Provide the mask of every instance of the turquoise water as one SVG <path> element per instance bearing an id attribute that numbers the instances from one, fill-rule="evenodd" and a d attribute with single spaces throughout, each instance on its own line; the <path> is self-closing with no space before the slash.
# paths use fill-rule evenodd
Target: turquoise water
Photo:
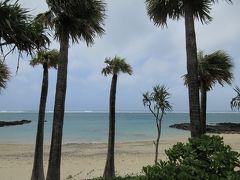
<path id="1" fill-rule="evenodd" d="M 108 130 L 108 113 L 100 112 L 102 113 L 92 112 L 66 112 L 65 117 L 64 126 L 63 143 L 84 143 L 103 142 L 107 142 Z M 147 140 L 153 140 L 156 134 L 155 122 L 151 113 L 122 113 L 116 113 L 116 141 L 119 142 L 138 141 Z M 0 130 L 0 143 L 34 143 L 37 126 L 37 118 L 38 114 L 34 112 L 0 112 L 0 120 L 18 120 L 25 119 L 32 120 L 32 123 L 19 126 L 1 127 Z M 190 136 L 189 131 L 185 131 L 169 128 L 169 125 L 177 123 L 189 122 L 189 115 L 186 113 L 170 113 L 165 115 L 162 125 L 162 137 Z M 227 122 L 233 122 L 240 123 L 240 113 L 208 113 L 207 115 L 208 123 Z M 45 143 L 50 143 L 53 113 L 46 113 L 45 134 Z"/>

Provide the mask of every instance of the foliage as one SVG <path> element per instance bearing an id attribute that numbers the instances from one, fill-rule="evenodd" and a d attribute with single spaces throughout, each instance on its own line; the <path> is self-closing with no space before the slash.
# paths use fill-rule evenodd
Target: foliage
<path id="1" fill-rule="evenodd" d="M 210 15 L 211 6 L 215 3 L 219 1 L 217 0 L 202 0 L 198 1 L 180 0 L 160 0 L 162 1 L 156 0 L 145 0 L 145 1 L 147 8 L 147 12 L 150 18 L 150 19 L 154 21 L 155 25 L 159 26 L 163 26 L 167 25 L 167 22 L 168 18 L 174 20 L 179 20 L 180 18 L 185 16 L 185 7 L 186 5 L 190 6 L 193 12 L 194 18 L 199 20 L 203 23 L 207 23 L 211 21 L 213 19 Z M 230 3 L 233 1 L 231 0 L 225 0 Z"/>
<path id="2" fill-rule="evenodd" d="M 61 32 L 64 27 L 72 41 L 77 43 L 82 40 L 86 41 L 87 45 L 93 45 L 94 39 L 97 35 L 101 36 L 104 32 L 103 25 L 105 24 L 103 23 L 105 16 L 105 3 L 101 0 L 66 0 L 68 1 L 63 0 L 59 1 L 51 0 L 47 0 L 47 3 L 50 8 L 50 10 L 37 16 L 36 21 L 40 22 L 51 29 L 55 30 L 55 37 L 60 41 Z"/>
<path id="3" fill-rule="evenodd" d="M 106 76 L 110 74 L 119 74 L 120 72 L 127 73 L 130 75 L 132 75 L 132 69 L 130 65 L 126 63 L 124 58 L 121 58 L 116 56 L 112 59 L 111 58 L 107 58 L 106 57 L 105 62 L 107 65 L 106 67 L 102 69 L 102 74 Z"/>
<path id="4" fill-rule="evenodd" d="M 156 118 L 157 112 L 157 111 L 162 110 L 163 114 L 166 111 L 171 111 L 172 109 L 172 107 L 168 100 L 170 96 L 170 95 L 166 86 L 162 85 L 155 85 L 157 86 L 153 87 L 153 92 L 149 93 L 149 92 L 144 93 L 143 96 L 143 102 L 144 106 L 148 106 L 150 110 L 155 116 Z"/>
<path id="5" fill-rule="evenodd" d="M 204 82 L 204 87 L 205 85 L 207 90 L 211 90 L 216 83 L 218 83 L 222 86 L 224 86 L 224 83 L 231 84 L 231 82 L 233 78 L 232 68 L 233 68 L 232 58 L 225 52 L 221 50 L 219 50 L 210 54 L 204 55 L 203 51 L 199 51 L 197 61 L 198 59 L 198 74 L 200 83 L 200 87 Z M 189 78 L 187 74 L 183 76 L 186 85 L 188 84 L 188 80 Z"/>
<path id="6" fill-rule="evenodd" d="M 59 54 L 58 50 L 54 50 L 56 49 L 52 50 L 48 50 L 50 51 L 42 50 L 38 51 L 37 56 L 33 58 L 30 62 L 30 65 L 34 67 L 34 66 L 38 65 L 42 65 L 46 64 L 48 68 L 54 68 L 56 69 L 57 67 Z"/>
<path id="7" fill-rule="evenodd" d="M 240 108 L 240 88 L 236 86 L 234 89 L 234 90 L 237 94 L 237 96 L 233 98 L 232 97 L 231 104 L 231 108 L 232 110 L 235 109 L 239 110 Z"/>
<path id="8" fill-rule="evenodd" d="M 10 78 L 11 74 L 8 67 L 7 66 L 4 62 L 4 61 L 0 59 L 0 93 L 1 91 L 1 90 L 6 88 L 6 84 L 7 82 Z"/>
<path id="9" fill-rule="evenodd" d="M 240 179 L 240 173 L 233 170 L 237 167 L 240 167 L 240 162 L 239 160 L 240 154 L 236 152 L 231 150 L 230 146 L 224 145 L 222 137 L 216 136 L 209 137 L 205 135 L 200 138 L 189 139 L 189 142 L 185 144 L 179 142 L 170 149 L 166 151 L 168 157 L 168 161 L 160 161 L 157 165 L 144 167 L 143 170 L 147 179 L 156 180 L 166 179 L 173 180 L 192 179 L 190 180 L 207 179 Z"/>
<path id="10" fill-rule="evenodd" d="M 8 46 L 11 50 L 6 55 L 13 51 L 17 48 L 18 52 L 20 53 L 24 51 L 28 53 L 30 53 L 34 50 L 44 46 L 47 44 L 49 44 L 49 40 L 45 34 L 45 30 L 42 25 L 36 22 L 34 22 L 32 16 L 28 14 L 28 10 L 22 8 L 18 2 L 19 1 L 14 1 L 16 2 L 11 4 L 9 0 L 5 0 L 1 2 L 0 3 L 0 44 L 2 54 L 3 52 L 2 46 Z"/>

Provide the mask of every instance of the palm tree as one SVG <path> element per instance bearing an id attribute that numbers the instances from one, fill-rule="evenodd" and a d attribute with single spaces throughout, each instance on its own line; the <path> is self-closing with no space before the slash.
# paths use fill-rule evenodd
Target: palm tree
<path id="1" fill-rule="evenodd" d="M 211 90 L 215 84 L 219 83 L 222 87 L 226 83 L 230 85 L 233 78 L 233 74 L 232 71 L 233 65 L 231 57 L 225 52 L 220 50 L 207 55 L 205 55 L 201 50 L 198 54 L 198 72 L 199 80 L 200 84 L 199 87 L 201 94 L 201 99 L 200 103 L 201 107 L 200 109 L 202 133 L 206 133 L 206 119 L 207 99 L 207 92 Z M 188 80 L 189 76 L 188 75 L 184 75 L 185 84 L 188 84 Z"/>
<path id="2" fill-rule="evenodd" d="M 43 74 L 42 87 L 40 101 L 39 108 L 38 121 L 38 125 L 36 138 L 35 151 L 33 167 L 31 180 L 43 180 L 45 179 L 44 175 L 43 160 L 43 150 L 44 130 L 44 125 L 45 113 L 46 105 L 48 90 L 48 69 L 51 68 L 57 68 L 57 65 L 59 53 L 57 50 L 53 50 L 49 51 L 42 50 L 38 52 L 37 56 L 30 61 L 30 65 L 34 67 L 38 65 L 42 65 L 43 67 Z"/>
<path id="3" fill-rule="evenodd" d="M 101 0 L 63 0 L 59 1 L 53 0 L 47 0 L 47 3 L 50 9 L 48 12 L 38 15 L 37 19 L 44 24 L 47 25 L 55 31 L 55 36 L 60 43 L 60 50 L 58 66 L 57 79 L 55 100 L 53 121 L 52 136 L 51 142 L 49 162 L 47 176 L 46 180 L 60 180 L 61 149 L 62 145 L 62 134 L 64 117 L 67 80 L 68 53 L 69 43 L 69 39 L 71 38 L 73 43 L 83 40 L 89 45 L 93 44 L 95 36 L 104 34 L 103 23 L 105 16 L 105 3 Z"/>
<path id="4" fill-rule="evenodd" d="M 191 134 L 192 137 L 197 137 L 201 135 L 200 118 L 199 90 L 198 74 L 197 51 L 194 22 L 194 19 L 199 19 L 202 23 L 206 23 L 212 20 L 212 18 L 210 15 L 211 6 L 219 1 L 217 0 L 194 0 L 196 1 L 190 0 L 146 0 L 147 10 L 148 14 L 157 26 L 163 26 L 167 25 L 167 19 L 179 20 L 182 16 L 185 20 L 185 28 L 186 42 L 187 64 L 187 74 L 189 74 L 189 83 L 188 85 L 189 101 L 190 118 Z M 231 0 L 227 0 L 225 1 L 232 2 Z"/>
<path id="5" fill-rule="evenodd" d="M 38 23 L 33 21 L 33 17 L 32 16 L 28 14 L 28 10 L 22 8 L 18 2 L 12 3 L 11 4 L 9 0 L 5 0 L 1 2 L 0 3 L 0 43 L 1 53 L 3 53 L 3 47 L 7 46 L 7 47 L 11 50 L 5 54 L 4 57 L 16 49 L 20 52 L 18 53 L 26 52 L 30 54 L 36 49 L 38 49 L 45 46 L 45 45 L 49 43 L 49 41 L 48 37 L 44 34 L 45 29 L 42 25 Z"/>
<path id="6" fill-rule="evenodd" d="M 231 108 L 232 110 L 236 108 L 238 111 L 240 108 L 240 88 L 236 86 L 234 89 L 234 90 L 237 94 L 237 96 L 233 98 L 232 97 L 231 104 Z"/>
<path id="7" fill-rule="evenodd" d="M 4 62 L 4 61 L 0 59 L 0 94 L 3 88 L 4 90 L 6 87 L 7 82 L 10 78 L 11 77 L 10 73 L 11 74 L 8 67 L 7 66 Z"/>
<path id="8" fill-rule="evenodd" d="M 132 69 L 130 65 L 125 62 L 125 59 L 115 56 L 113 59 L 109 58 L 105 58 L 105 63 L 108 65 L 102 70 L 102 74 L 106 76 L 110 74 L 112 75 L 112 79 L 110 92 L 109 105 L 109 128 L 108 145 L 108 149 L 106 162 L 104 171 L 103 176 L 106 179 L 110 179 L 114 177 L 115 177 L 114 155 L 115 135 L 115 110 L 116 94 L 117 82 L 118 74 L 122 72 L 123 73 L 128 73 L 130 76 L 132 73 Z"/>
<path id="9" fill-rule="evenodd" d="M 154 158 L 155 166 L 157 163 L 159 142 L 161 134 L 161 130 L 163 115 L 164 115 L 166 111 L 171 111 L 172 109 L 172 107 L 169 101 L 167 100 L 170 98 L 170 94 L 168 91 L 167 87 L 163 85 L 158 85 L 154 87 L 153 88 L 153 92 L 150 92 L 152 93 L 147 92 L 143 94 L 143 105 L 148 107 L 151 113 L 154 115 L 157 129 L 157 137 L 156 141 L 153 141 L 153 142 L 155 146 L 155 160 Z"/>

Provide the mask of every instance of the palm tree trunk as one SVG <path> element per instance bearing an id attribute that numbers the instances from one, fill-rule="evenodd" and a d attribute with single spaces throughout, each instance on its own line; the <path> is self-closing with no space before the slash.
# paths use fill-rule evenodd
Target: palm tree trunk
<path id="1" fill-rule="evenodd" d="M 31 180 L 45 180 L 44 174 L 43 161 L 43 149 L 44 131 L 44 125 L 45 113 L 46 105 L 48 90 L 48 69 L 47 64 L 43 64 L 43 70 L 44 68 L 43 75 L 42 86 L 41 93 L 39 109 L 38 120 L 38 125 L 36 138 L 35 151 L 33 167 L 32 172 Z"/>
<path id="2" fill-rule="evenodd" d="M 201 85 L 201 119 L 200 117 L 201 121 L 202 133 L 205 134 L 206 132 L 206 116 L 207 100 L 207 92 L 204 82 L 202 82 Z"/>
<path id="3" fill-rule="evenodd" d="M 198 137 L 201 135 L 200 118 L 200 114 L 199 95 L 199 91 L 198 72 L 197 51 L 196 45 L 196 41 L 194 23 L 193 13 L 191 8 L 189 5 L 185 5 L 185 23 L 186 39 L 186 43 L 187 63 L 187 70 L 189 77 L 188 89 L 189 97 L 190 120 L 191 134 L 192 137 Z"/>
<path id="4" fill-rule="evenodd" d="M 63 123 L 64 119 L 65 103 L 66 90 L 67 80 L 67 76 L 68 54 L 68 48 L 69 40 L 68 31 L 63 27 L 60 33 L 60 49 L 59 60 L 57 78 L 56 90 L 55 101 L 54 111 L 53 124 L 52 135 L 49 162 L 47 176 L 46 180 L 60 180 L 60 171 L 61 157 L 62 139 Z"/>
<path id="5" fill-rule="evenodd" d="M 103 177 L 106 179 L 111 179 L 115 177 L 115 171 L 114 158 L 114 154 L 115 136 L 115 108 L 116 96 L 117 78 L 117 74 L 114 74 L 112 78 L 110 94 L 109 105 L 109 128 L 108 145 L 108 149 L 106 162 Z"/>

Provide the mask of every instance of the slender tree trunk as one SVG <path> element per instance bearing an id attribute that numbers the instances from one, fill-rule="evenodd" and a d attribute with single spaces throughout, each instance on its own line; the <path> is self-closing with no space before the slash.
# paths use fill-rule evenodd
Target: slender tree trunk
<path id="1" fill-rule="evenodd" d="M 45 180 L 44 174 L 43 161 L 43 149 L 44 131 L 44 125 L 45 113 L 46 105 L 48 90 L 48 69 L 47 64 L 43 64 L 43 70 L 44 68 L 43 75 L 42 86 L 41 93 L 39 109 L 38 120 L 38 125 L 36 139 L 35 150 L 33 167 L 32 171 L 32 175 L 31 180 Z"/>
<path id="2" fill-rule="evenodd" d="M 158 131 L 156 142 L 154 143 L 155 145 L 155 161 L 154 159 L 155 165 L 157 164 L 158 156 L 158 151 L 160 136 L 160 128 L 158 124 L 157 125 L 157 133 Z"/>
<path id="3" fill-rule="evenodd" d="M 190 119 L 191 135 L 193 137 L 198 137 L 201 135 L 200 118 L 200 114 L 199 95 L 199 91 L 198 72 L 197 51 L 196 45 L 196 41 L 194 23 L 193 13 L 191 8 L 189 5 L 185 5 L 185 23 L 186 39 L 186 43 L 187 63 L 187 72 L 189 76 L 188 88 L 189 98 Z"/>
<path id="4" fill-rule="evenodd" d="M 57 78 L 56 91 L 55 100 L 54 113 L 53 122 L 52 135 L 49 162 L 47 176 L 46 180 L 60 180 L 60 170 L 61 158 L 62 140 L 62 136 L 64 117 L 65 105 L 65 101 L 67 82 L 67 76 L 68 54 L 68 49 L 69 39 L 68 32 L 64 27 L 61 29 L 60 40 L 60 49 L 59 60 Z"/>
<path id="5" fill-rule="evenodd" d="M 110 94 L 109 105 L 109 128 L 108 145 L 108 149 L 106 162 L 103 177 L 106 179 L 111 179 L 115 177 L 115 173 L 114 156 L 115 136 L 115 108 L 116 96 L 117 78 L 117 74 L 114 74 L 112 78 Z"/>
<path id="6" fill-rule="evenodd" d="M 202 133 L 205 134 L 206 132 L 206 117 L 207 101 L 207 91 L 204 83 L 202 81 L 201 86 L 201 121 Z"/>
<path id="7" fill-rule="evenodd" d="M 158 154 L 159 144 L 161 133 L 161 126 L 163 114 L 163 111 L 159 120 L 156 120 L 157 130 L 158 134 L 157 132 L 157 138 L 155 144 L 155 160 L 154 161 L 156 166 L 158 158 Z"/>

